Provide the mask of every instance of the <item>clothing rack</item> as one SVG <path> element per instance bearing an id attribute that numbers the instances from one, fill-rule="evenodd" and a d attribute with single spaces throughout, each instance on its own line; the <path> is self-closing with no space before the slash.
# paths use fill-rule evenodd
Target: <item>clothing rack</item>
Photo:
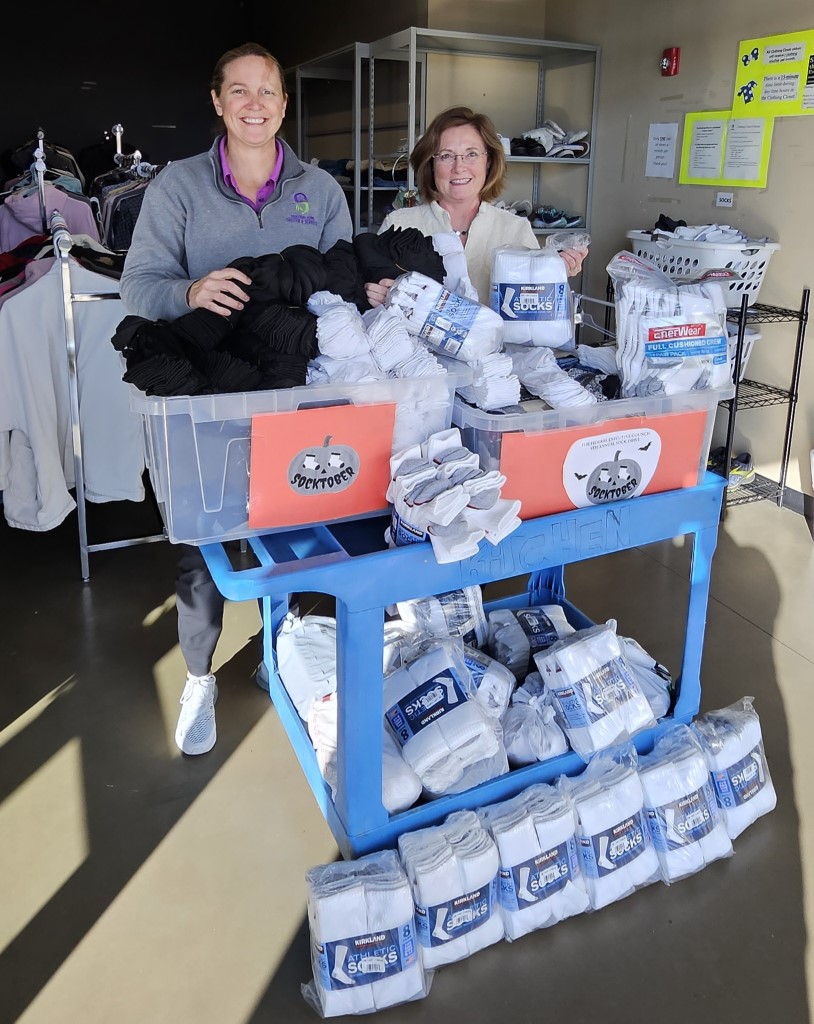
<path id="1" fill-rule="evenodd" d="M 92 544 L 88 543 L 84 473 L 79 412 L 79 399 L 77 369 L 77 350 L 73 303 L 120 298 L 118 292 L 100 293 L 83 292 L 75 293 L 72 289 L 70 255 L 74 242 L 65 220 L 56 210 L 51 217 L 51 229 L 54 252 L 60 263 L 61 282 L 67 358 L 70 407 L 70 418 L 74 459 L 76 501 L 78 520 L 81 571 L 83 582 L 89 582 L 89 553 L 166 540 L 164 533 Z"/>

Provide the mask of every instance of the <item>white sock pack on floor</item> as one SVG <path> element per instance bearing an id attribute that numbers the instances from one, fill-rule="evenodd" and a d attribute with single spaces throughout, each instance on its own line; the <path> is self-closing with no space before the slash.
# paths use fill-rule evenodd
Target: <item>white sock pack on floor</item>
<path id="1" fill-rule="evenodd" d="M 643 729 L 657 725 L 652 710 L 623 654 L 619 640 L 613 628 L 608 623 L 575 632 L 534 656 L 537 668 L 551 697 L 558 721 L 574 751 L 587 762 L 599 750 L 623 742 Z"/>
<path id="2" fill-rule="evenodd" d="M 509 800 L 480 809 L 478 813 L 494 839 L 499 852 L 500 898 L 506 939 L 511 941 L 540 928 L 546 928 L 589 908 L 589 900 L 578 859 L 576 834 L 577 820 L 571 797 L 552 786 L 536 783 Z"/>
<path id="3" fill-rule="evenodd" d="M 495 658 L 509 669 L 521 683 L 535 667 L 533 659 L 534 654 L 547 648 L 560 639 L 574 632 L 574 628 L 568 623 L 561 605 L 544 605 L 519 608 L 507 608 L 491 610 L 488 614 L 488 650 Z"/>
<path id="4" fill-rule="evenodd" d="M 482 304 L 450 291 L 429 277 L 416 272 L 410 272 L 399 276 L 389 290 L 385 303 L 386 308 L 400 313 L 409 332 L 423 341 L 429 348 L 465 362 L 472 363 L 500 350 L 503 326 L 500 316 Z"/>
<path id="5" fill-rule="evenodd" d="M 322 1017 L 367 1013 L 424 997 L 429 989 L 430 976 L 425 974 L 415 935 L 413 899 L 410 884 L 395 851 L 388 850 L 354 860 L 321 865 L 306 871 L 308 917 L 310 930 L 313 981 L 303 987 L 303 996 Z"/>
<path id="6" fill-rule="evenodd" d="M 460 641 L 434 641 L 413 661 L 388 675 L 384 681 L 384 699 L 385 719 L 407 762 L 422 781 L 426 796 L 431 797 L 463 790 L 509 771 L 500 726 L 472 696 L 470 678 L 462 657 Z"/>
<path id="7" fill-rule="evenodd" d="M 651 753 L 640 757 L 638 770 L 645 796 L 645 814 L 654 848 L 661 864 L 663 880 L 669 884 L 696 872 L 715 860 L 733 855 L 733 847 L 717 804 L 709 776 L 705 755 L 695 734 L 684 724 L 675 724 L 659 737 Z"/>
<path id="8" fill-rule="evenodd" d="M 619 763 L 607 752 L 597 755 L 577 779 L 562 777 L 557 782 L 573 800 L 579 821 L 578 850 L 592 910 L 597 910 L 629 895 L 637 889 L 661 879 L 661 870 L 644 815 L 644 790 L 635 766 L 635 748 L 628 744 L 630 753 L 625 756 L 626 763 Z"/>
<path id="9" fill-rule="evenodd" d="M 498 901 L 498 851 L 493 839 L 473 811 L 460 811 L 449 815 L 442 825 L 403 834 L 398 841 L 400 857 L 411 885 L 416 909 L 416 929 L 424 965 L 428 970 L 461 960 L 503 938 L 504 928 Z"/>
<path id="10" fill-rule="evenodd" d="M 503 343 L 561 348 L 573 348 L 574 336 L 573 313 L 565 263 L 555 248 L 534 249 L 504 245 L 496 247 L 493 251 L 490 287 L 490 306 L 503 320 Z"/>
<path id="11" fill-rule="evenodd" d="M 705 713 L 694 721 L 692 727 L 701 740 L 715 792 L 730 838 L 734 839 L 758 818 L 774 809 L 777 799 L 764 751 L 760 722 L 754 707 L 754 697 L 745 697 L 734 704 L 722 709 Z"/>
<path id="12" fill-rule="evenodd" d="M 524 682 L 511 696 L 511 703 L 501 720 L 503 728 L 504 742 L 510 767 L 519 767 L 561 755 L 569 749 L 567 738 L 555 719 L 555 713 L 539 673 L 530 672 Z"/>

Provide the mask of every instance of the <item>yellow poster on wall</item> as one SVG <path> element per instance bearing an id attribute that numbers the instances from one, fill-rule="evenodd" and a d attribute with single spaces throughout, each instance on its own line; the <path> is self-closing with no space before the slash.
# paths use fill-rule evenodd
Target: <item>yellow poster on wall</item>
<path id="1" fill-rule="evenodd" d="M 732 110 L 733 116 L 743 117 L 766 116 L 776 117 L 814 114 L 814 29 L 740 41 Z"/>
<path id="2" fill-rule="evenodd" d="M 732 111 L 705 111 L 686 113 L 684 123 L 681 158 L 678 180 L 680 184 L 705 185 L 725 185 L 733 187 L 766 187 L 774 119 L 765 117 L 736 117 Z"/>

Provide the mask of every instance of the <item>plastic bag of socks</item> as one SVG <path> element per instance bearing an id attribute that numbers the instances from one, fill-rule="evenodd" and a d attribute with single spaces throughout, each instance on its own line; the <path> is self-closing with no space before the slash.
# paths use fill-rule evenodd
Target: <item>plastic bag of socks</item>
<path id="1" fill-rule="evenodd" d="M 558 756 L 569 749 L 567 738 L 555 719 L 555 713 L 539 673 L 535 671 L 528 674 L 524 682 L 512 695 L 510 705 L 501 718 L 508 761 L 512 769 Z"/>
<path id="2" fill-rule="evenodd" d="M 688 726 L 678 723 L 666 730 L 657 740 L 651 753 L 639 757 L 639 774 L 645 794 L 645 814 L 653 844 L 660 862 L 664 881 L 669 884 L 696 872 L 715 860 L 732 855 L 733 851 L 724 820 L 719 811 L 709 776 L 704 752 L 696 736 Z"/>
<path id="3" fill-rule="evenodd" d="M 487 624 L 483 605 L 481 588 L 477 585 L 441 594 L 397 603 L 398 614 L 408 627 L 434 636 L 445 636 L 460 637 L 463 642 L 475 647 L 483 647 L 487 637 Z"/>
<path id="4" fill-rule="evenodd" d="M 504 245 L 493 249 L 490 290 L 490 306 L 503 320 L 503 343 L 560 348 L 572 348 L 574 343 L 574 314 L 566 267 L 559 253 L 553 248 L 534 249 Z"/>
<path id="5" fill-rule="evenodd" d="M 545 649 L 558 640 L 574 632 L 574 628 L 567 620 L 561 605 L 549 605 L 496 609 L 487 613 L 488 635 L 487 647 L 490 654 L 508 668 L 519 681 L 524 680 L 527 674 L 534 669 L 534 653 Z"/>
<path id="6" fill-rule="evenodd" d="M 734 839 L 758 818 L 774 809 L 777 799 L 765 755 L 760 720 L 754 708 L 754 698 L 746 696 L 732 705 L 700 716 L 692 724 L 704 750 L 717 801 L 722 813 L 730 838 Z"/>
<path id="7" fill-rule="evenodd" d="M 623 653 L 619 639 L 611 625 L 607 623 L 576 631 L 534 656 L 536 666 L 551 697 L 557 719 L 574 751 L 587 762 L 598 750 L 622 743 L 643 729 L 656 726 L 656 719 Z"/>
<path id="8" fill-rule="evenodd" d="M 304 998 L 322 1018 L 367 1013 L 425 997 L 429 990 L 432 975 L 424 969 L 416 938 L 413 899 L 410 883 L 394 850 L 386 850 L 353 860 L 335 862 L 314 867 L 306 871 L 307 901 L 313 980 L 301 987 Z"/>

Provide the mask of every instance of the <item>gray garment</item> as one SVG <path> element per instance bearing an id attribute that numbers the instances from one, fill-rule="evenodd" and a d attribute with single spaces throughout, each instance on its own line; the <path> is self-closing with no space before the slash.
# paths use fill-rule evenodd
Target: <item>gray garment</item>
<path id="1" fill-rule="evenodd" d="M 290 245 L 305 244 L 326 253 L 339 239 L 352 240 L 352 224 L 345 194 L 331 175 L 317 166 L 302 163 L 283 140 L 283 165 L 278 185 L 258 213 L 236 195 L 223 180 L 218 137 L 208 152 L 167 164 L 147 188 L 120 279 L 120 295 L 129 313 L 152 320 L 174 320 L 190 311 L 185 298 L 191 284 L 213 270 L 222 269 L 238 257 L 262 255 L 283 250 Z"/>
<path id="2" fill-rule="evenodd" d="M 191 545 L 181 545 L 176 578 L 176 600 L 179 644 L 189 673 L 196 676 L 204 676 L 210 673 L 215 649 L 222 630 L 224 599 L 215 584 L 199 548 Z"/>

